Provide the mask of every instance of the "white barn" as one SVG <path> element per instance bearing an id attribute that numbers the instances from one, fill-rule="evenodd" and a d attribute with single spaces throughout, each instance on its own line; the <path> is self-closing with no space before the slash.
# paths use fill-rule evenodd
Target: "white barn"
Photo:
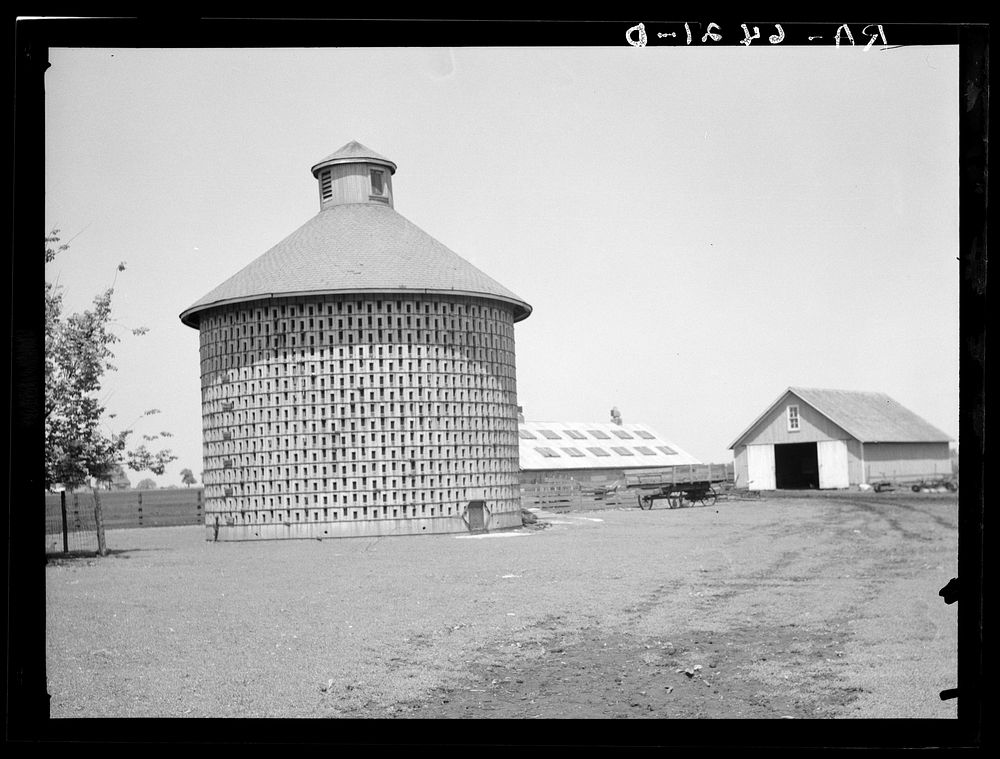
<path id="1" fill-rule="evenodd" d="M 884 393 L 790 387 L 740 434 L 729 447 L 733 450 L 736 484 L 754 490 L 797 489 L 833 489 L 880 482 L 901 482 L 950 477 L 951 472 L 950 437 Z"/>

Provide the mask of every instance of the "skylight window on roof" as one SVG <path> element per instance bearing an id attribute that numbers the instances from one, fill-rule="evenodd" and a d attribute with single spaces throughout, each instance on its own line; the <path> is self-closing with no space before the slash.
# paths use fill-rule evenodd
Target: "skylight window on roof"
<path id="1" fill-rule="evenodd" d="M 538 431 L 546 438 L 549 439 L 561 439 L 559 435 L 555 432 L 551 430 L 543 429 Z"/>
<path id="2" fill-rule="evenodd" d="M 617 446 L 612 446 L 612 450 L 620 455 L 625 456 L 633 456 L 634 454 L 631 450 L 625 447 Z"/>
<path id="3" fill-rule="evenodd" d="M 599 447 L 589 447 L 586 449 L 594 455 L 600 457 L 606 457 L 610 456 L 610 453 L 604 449 Z"/>
<path id="4" fill-rule="evenodd" d="M 651 433 L 647 431 L 643 430 L 635 430 L 635 434 L 640 438 L 650 440 L 655 439 L 655 436 Z"/>
<path id="5" fill-rule="evenodd" d="M 617 430 L 613 430 L 613 434 L 622 439 L 632 439 L 632 435 L 625 431 L 616 429 Z"/>
<path id="6" fill-rule="evenodd" d="M 568 430 L 563 430 L 563 432 L 567 437 L 574 439 L 585 439 L 586 436 L 576 430 Z"/>
<path id="7" fill-rule="evenodd" d="M 644 455 L 656 455 L 656 452 L 650 448 L 646 446 L 636 446 L 635 450 L 639 452 Z"/>
<path id="8" fill-rule="evenodd" d="M 572 457 L 583 457 L 586 455 L 578 449 L 574 447 L 564 447 L 560 449 L 567 454 Z"/>
<path id="9" fill-rule="evenodd" d="M 560 455 L 551 448 L 547 447 L 535 447 L 535 450 L 544 457 L 549 458 L 556 458 Z"/>
<path id="10" fill-rule="evenodd" d="M 527 430 L 519 430 L 518 434 L 521 439 L 533 440 L 537 438 L 533 433 Z"/>
<path id="11" fill-rule="evenodd" d="M 370 169 L 371 185 L 371 191 L 373 195 L 381 196 L 385 194 L 384 189 L 383 172 L 380 170 Z"/>
<path id="12" fill-rule="evenodd" d="M 657 446 L 657 449 L 667 455 L 677 455 L 677 451 L 676 451 L 668 446 Z"/>
<path id="13" fill-rule="evenodd" d="M 588 433 L 594 438 L 607 440 L 611 439 L 608 434 L 600 430 L 588 430 Z"/>

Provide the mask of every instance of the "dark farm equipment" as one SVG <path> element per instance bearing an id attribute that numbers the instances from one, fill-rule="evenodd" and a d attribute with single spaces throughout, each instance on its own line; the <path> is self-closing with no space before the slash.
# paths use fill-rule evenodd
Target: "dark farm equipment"
<path id="1" fill-rule="evenodd" d="M 715 504 L 721 492 L 732 484 L 733 472 L 731 465 L 690 465 L 651 470 L 634 470 L 625 472 L 625 486 L 636 491 L 636 499 L 641 510 L 651 510 L 657 501 L 665 501 L 670 509 L 697 505 L 706 506 Z"/>
<path id="2" fill-rule="evenodd" d="M 925 477 L 913 478 L 885 478 L 870 483 L 875 492 L 890 492 L 899 489 L 908 489 L 914 492 L 958 492 L 958 481 L 957 476 L 930 475 Z"/>

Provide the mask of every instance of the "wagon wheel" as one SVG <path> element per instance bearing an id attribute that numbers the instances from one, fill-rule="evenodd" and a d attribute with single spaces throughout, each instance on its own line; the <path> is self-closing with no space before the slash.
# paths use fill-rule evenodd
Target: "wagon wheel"
<path id="1" fill-rule="evenodd" d="M 652 509 L 652 498 L 647 496 L 643 496 L 641 493 L 637 493 L 637 498 L 638 504 L 641 510 Z"/>
<path id="2" fill-rule="evenodd" d="M 685 495 L 688 501 L 692 504 L 699 503 L 703 505 L 711 505 L 716 502 L 717 496 L 714 490 L 710 488 L 688 491 Z"/>

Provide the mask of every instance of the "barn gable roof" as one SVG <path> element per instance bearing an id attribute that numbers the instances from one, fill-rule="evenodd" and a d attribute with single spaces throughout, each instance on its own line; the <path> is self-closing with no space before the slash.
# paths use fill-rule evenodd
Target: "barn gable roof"
<path id="1" fill-rule="evenodd" d="M 595 469 L 630 469 L 700 464 L 701 462 L 645 424 L 621 424 L 581 422 L 527 421 L 519 423 L 520 466 L 523 471 Z"/>
<path id="2" fill-rule="evenodd" d="M 789 393 L 806 403 L 862 443 L 949 442 L 952 438 L 884 393 L 795 387 L 790 387 L 746 428 L 729 447 L 734 449 L 762 419 L 771 414 Z"/>

